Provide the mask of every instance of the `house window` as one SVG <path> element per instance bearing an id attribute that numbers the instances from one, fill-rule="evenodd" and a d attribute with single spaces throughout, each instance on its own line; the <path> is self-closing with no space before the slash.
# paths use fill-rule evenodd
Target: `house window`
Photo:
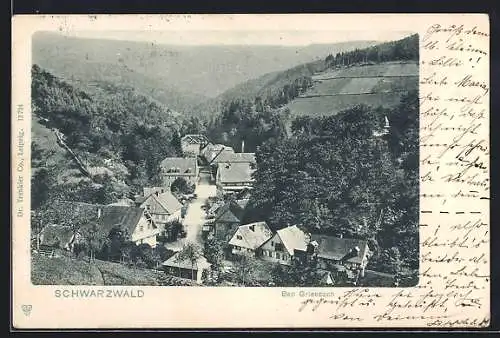
<path id="1" fill-rule="evenodd" d="M 236 236 L 238 240 L 242 240 L 242 236 L 238 235 Z"/>
<path id="2" fill-rule="evenodd" d="M 275 246 L 275 250 L 278 251 L 284 251 L 284 247 L 282 243 L 276 243 Z"/>
<path id="3" fill-rule="evenodd" d="M 139 227 L 139 231 L 142 232 L 144 229 L 143 225 L 140 225 Z"/>

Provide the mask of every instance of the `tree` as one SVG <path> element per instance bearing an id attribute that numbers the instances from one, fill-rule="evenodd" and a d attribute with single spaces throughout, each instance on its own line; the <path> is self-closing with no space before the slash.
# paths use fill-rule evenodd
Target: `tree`
<path id="1" fill-rule="evenodd" d="M 107 249 L 108 259 L 117 261 L 121 261 L 123 256 L 122 254 L 124 249 L 130 241 L 130 235 L 127 230 L 128 229 L 123 229 L 117 226 L 110 231 L 107 237 Z"/>
<path id="2" fill-rule="evenodd" d="M 175 194 L 190 194 L 194 193 L 195 187 L 193 184 L 191 184 L 185 179 L 181 177 L 177 177 L 172 183 L 170 189 L 171 187 L 171 192 Z"/>
<path id="3" fill-rule="evenodd" d="M 244 255 L 239 259 L 238 259 L 235 265 L 236 269 L 236 273 L 237 281 L 243 285 L 243 286 L 248 285 L 252 285 L 256 280 L 256 272 L 257 264 L 255 258 L 248 256 Z"/>
<path id="4" fill-rule="evenodd" d="M 401 272 L 403 263 L 401 259 L 401 255 L 398 247 L 392 247 L 387 249 L 383 249 L 377 256 L 373 257 L 370 262 L 370 267 L 378 271 L 394 274 L 397 274 Z"/>
<path id="5" fill-rule="evenodd" d="M 203 253 L 208 262 L 212 264 L 212 270 L 219 272 L 223 265 L 224 253 L 224 242 L 214 236 L 206 241 L 205 240 Z"/>
<path id="6" fill-rule="evenodd" d="M 57 224 L 63 226 L 70 227 L 73 234 L 76 237 L 79 232 L 81 227 L 88 225 L 96 221 L 97 217 L 96 216 L 80 210 L 70 203 L 56 199 L 50 202 L 48 201 L 42 205 L 32 213 L 32 227 L 38 237 L 41 231 L 46 225 L 53 224 Z"/>
<path id="7" fill-rule="evenodd" d="M 291 266 L 278 265 L 273 268 L 272 273 L 272 278 L 274 283 L 279 286 L 301 286 L 305 287 L 310 286 L 318 286 L 322 276 L 318 271 L 318 265 L 316 260 L 308 258 L 306 259 L 294 259 Z"/>
<path id="8" fill-rule="evenodd" d="M 34 172 L 31 181 L 31 203 L 32 209 L 36 209 L 49 200 L 51 190 L 55 184 L 54 174 L 53 170 L 42 167 L 37 170 L 33 168 Z"/>
<path id="9" fill-rule="evenodd" d="M 174 132 L 172 135 L 171 144 L 177 155 L 177 156 L 181 156 L 182 154 L 181 142 L 181 138 L 178 132 Z"/>
<path id="10" fill-rule="evenodd" d="M 164 246 L 158 245 L 152 249 L 151 258 L 152 266 L 154 269 L 158 269 L 164 260 L 163 257 L 164 257 L 166 253 L 166 249 Z"/>
<path id="11" fill-rule="evenodd" d="M 179 220 L 175 219 L 175 220 L 170 221 L 165 224 L 164 231 L 159 237 L 159 241 L 165 243 L 163 242 L 174 241 L 178 239 L 179 233 L 183 230 L 183 226 L 181 222 Z"/>
<path id="12" fill-rule="evenodd" d="M 188 260 L 191 264 L 191 272 L 192 280 L 195 280 L 194 273 L 194 266 L 202 255 L 202 251 L 201 249 L 197 244 L 188 242 L 189 243 L 184 244 L 180 252 L 179 253 L 178 257 L 181 261 L 184 260 Z"/>
<path id="13" fill-rule="evenodd" d="M 93 222 L 85 227 L 84 227 L 79 231 L 83 239 L 85 244 L 88 251 L 89 262 L 95 262 L 95 254 L 99 249 L 99 243 L 100 245 L 99 236 L 99 230 L 97 222 Z"/>
<path id="14" fill-rule="evenodd" d="M 401 248 L 399 252 L 401 262 L 414 269 L 418 268 L 418 173 L 418 139 L 418 98 L 414 92 L 411 97 L 403 97 L 399 112 L 392 112 L 386 109 L 357 105 L 333 116 L 314 118 L 303 117 L 292 123 L 293 137 L 266 141 L 256 152 L 257 170 L 254 174 L 255 182 L 248 213 L 256 220 L 266 220 L 272 229 L 279 229 L 285 224 L 300 224 L 309 232 L 369 240 L 372 248 L 389 249 L 396 246 Z M 391 128 L 388 137 L 380 137 L 375 133 L 384 123 L 384 116 L 390 116 Z M 403 157 L 412 161 L 400 161 Z"/>

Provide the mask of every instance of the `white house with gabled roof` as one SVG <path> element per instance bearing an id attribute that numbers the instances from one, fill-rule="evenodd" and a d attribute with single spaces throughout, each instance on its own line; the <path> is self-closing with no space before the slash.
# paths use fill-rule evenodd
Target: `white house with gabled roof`
<path id="1" fill-rule="evenodd" d="M 266 223 L 267 222 L 257 222 L 239 226 L 231 238 L 229 244 L 232 248 L 232 253 L 236 255 L 241 255 L 254 256 L 254 257 L 258 254 L 257 251 L 262 244 L 272 237 L 272 232 Z"/>
<path id="2" fill-rule="evenodd" d="M 305 251 L 309 242 L 310 236 L 309 234 L 303 231 L 295 225 L 280 229 L 268 240 L 260 247 L 261 258 L 267 261 L 280 263 L 286 265 L 291 265 L 295 250 L 300 250 Z"/>

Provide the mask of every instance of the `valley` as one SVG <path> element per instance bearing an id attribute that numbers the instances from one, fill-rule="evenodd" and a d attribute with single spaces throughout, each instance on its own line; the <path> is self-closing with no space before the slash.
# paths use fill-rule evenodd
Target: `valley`
<path id="1" fill-rule="evenodd" d="M 418 270 L 418 36 L 382 43 L 363 41 L 297 48 L 278 46 L 168 46 L 141 42 L 82 39 L 42 34 L 35 40 L 32 74 L 32 230 L 34 269 L 53 271 L 51 282 L 37 276 L 40 283 L 75 283 L 52 265 L 51 258 L 73 267 L 72 274 L 88 283 L 150 283 L 154 285 L 179 285 L 183 279 L 209 285 L 272 286 L 362 285 L 369 280 L 390 286 L 405 280 L 414 285 Z M 331 256 L 318 261 L 309 256 L 315 243 Z M 132 274 L 130 278 L 105 279 L 104 269 L 117 276 Z M 287 242 L 287 238 L 296 236 L 307 242 Z"/>

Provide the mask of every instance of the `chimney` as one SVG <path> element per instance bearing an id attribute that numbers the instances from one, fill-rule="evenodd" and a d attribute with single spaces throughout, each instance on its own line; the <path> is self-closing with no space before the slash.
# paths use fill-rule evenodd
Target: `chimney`
<path id="1" fill-rule="evenodd" d="M 157 196 L 159 196 L 159 192 L 157 189 L 155 192 L 156 197 Z"/>
<path id="2" fill-rule="evenodd" d="M 253 224 L 249 226 L 249 227 L 251 231 L 255 231 L 255 225 Z"/>
<path id="3" fill-rule="evenodd" d="M 102 214 L 102 208 L 100 207 L 98 207 L 97 212 L 97 219 L 100 219 Z"/>
<path id="4" fill-rule="evenodd" d="M 242 140 L 241 149 L 241 153 L 244 153 L 244 140 Z"/>

